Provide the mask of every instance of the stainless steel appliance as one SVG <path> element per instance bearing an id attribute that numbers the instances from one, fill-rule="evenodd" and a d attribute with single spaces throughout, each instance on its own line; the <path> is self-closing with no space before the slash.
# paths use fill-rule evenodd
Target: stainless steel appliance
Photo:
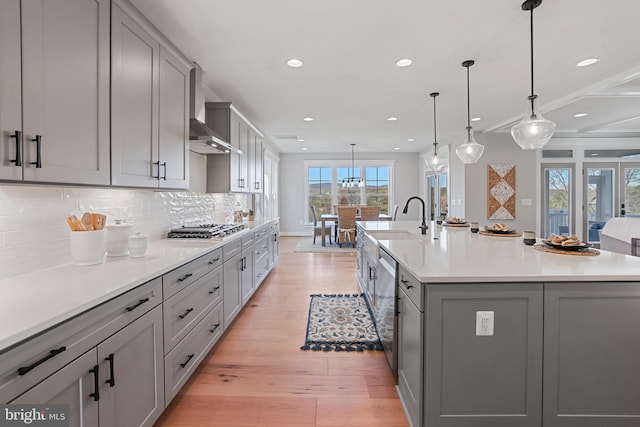
<path id="1" fill-rule="evenodd" d="M 395 375 L 397 369 L 397 344 L 396 340 L 397 330 L 396 288 L 397 262 L 382 248 L 380 248 L 378 261 L 377 278 L 374 290 L 374 315 L 377 330 L 384 349 L 385 355 Z"/>
<path id="2" fill-rule="evenodd" d="M 200 239 L 222 238 L 242 230 L 245 228 L 245 224 L 201 224 L 203 225 L 187 226 L 183 226 L 171 229 L 166 238 Z"/>

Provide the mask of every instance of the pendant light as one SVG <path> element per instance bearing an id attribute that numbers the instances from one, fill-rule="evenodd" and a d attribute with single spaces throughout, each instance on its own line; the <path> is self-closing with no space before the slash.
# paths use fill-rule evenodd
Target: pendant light
<path id="1" fill-rule="evenodd" d="M 549 120 L 544 119 L 538 111 L 537 95 L 534 94 L 534 69 L 533 46 L 533 10 L 541 4 L 543 0 L 526 0 L 522 5 L 522 10 L 530 11 L 530 45 L 531 67 L 531 94 L 528 98 L 525 114 L 521 122 L 515 125 L 511 129 L 511 134 L 517 144 L 524 150 L 532 150 L 542 148 L 551 138 L 556 128 L 556 124 Z"/>
<path id="2" fill-rule="evenodd" d="M 349 177 L 342 180 L 342 188 L 351 188 L 357 185 L 360 188 L 364 187 L 364 182 L 359 178 L 354 176 L 355 167 L 354 166 L 354 148 L 356 144 L 352 143 L 351 146 L 351 168 L 349 171 Z"/>
<path id="3" fill-rule="evenodd" d="M 466 131 L 465 142 L 456 149 L 457 157 L 465 164 L 470 164 L 477 163 L 484 151 L 484 146 L 475 141 L 472 128 L 470 124 L 470 113 L 469 68 L 476 63 L 472 60 L 466 60 L 461 65 L 467 69 L 467 117 L 468 115 Z"/>
<path id="4" fill-rule="evenodd" d="M 434 117 L 434 144 L 433 142 L 434 149 L 433 153 L 429 154 L 427 157 L 426 162 L 429 168 L 433 171 L 438 172 L 442 170 L 445 165 L 444 161 L 439 155 L 438 150 L 438 146 L 436 128 L 436 97 L 439 96 L 439 92 L 434 92 L 429 95 L 433 98 L 434 107 L 433 111 Z"/>

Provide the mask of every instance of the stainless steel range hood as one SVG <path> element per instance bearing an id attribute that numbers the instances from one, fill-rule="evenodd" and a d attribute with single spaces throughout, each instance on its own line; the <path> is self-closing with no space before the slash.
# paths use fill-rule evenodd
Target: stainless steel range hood
<path id="1" fill-rule="evenodd" d="M 242 151 L 233 146 L 205 124 L 205 105 L 204 88 L 202 80 L 202 68 L 195 62 L 194 67 L 191 71 L 190 88 L 190 151 L 203 154 L 222 153 L 227 153 L 234 152 L 242 155 Z"/>

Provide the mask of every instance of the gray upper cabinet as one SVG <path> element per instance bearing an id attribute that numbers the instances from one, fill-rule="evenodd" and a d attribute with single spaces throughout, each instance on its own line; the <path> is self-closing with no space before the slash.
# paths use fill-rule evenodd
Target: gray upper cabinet
<path id="1" fill-rule="evenodd" d="M 262 162 L 262 146 L 263 136 L 230 102 L 208 102 L 205 104 L 207 125 L 217 132 L 221 137 L 242 152 L 242 155 L 235 152 L 224 154 L 208 154 L 207 159 L 207 192 L 212 193 L 237 192 L 246 193 L 263 193 L 262 179 L 263 171 Z"/>
<path id="2" fill-rule="evenodd" d="M 180 58 L 165 46 L 169 43 L 162 38 L 142 16 L 122 2 L 123 9 L 115 2 L 112 7 L 111 36 L 111 96 L 112 138 L 111 181 L 113 186 L 124 186 L 158 188 L 188 188 L 188 111 L 190 64 L 186 59 Z"/>
<path id="3" fill-rule="evenodd" d="M 0 99 L 0 124 L 2 136 L 0 179 L 99 185 L 109 185 L 109 42 L 110 2 L 106 0 L 93 0 L 23 1 L 11 0 L 0 3 L 0 85 L 2 92 Z M 19 138 L 14 137 L 16 130 L 21 132 Z"/>

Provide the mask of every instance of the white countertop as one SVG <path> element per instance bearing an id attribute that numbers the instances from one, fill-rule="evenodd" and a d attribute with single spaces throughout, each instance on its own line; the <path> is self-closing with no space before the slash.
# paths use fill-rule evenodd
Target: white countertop
<path id="1" fill-rule="evenodd" d="M 362 222 L 358 223 L 367 231 L 405 230 L 416 234 L 417 239 L 379 240 L 378 244 L 388 252 L 420 281 L 424 283 L 475 283 L 498 282 L 557 282 L 586 281 L 640 281 L 640 258 L 601 250 L 599 256 L 576 256 L 541 252 L 523 244 L 522 237 L 494 237 L 471 233 L 469 228 L 459 228 L 438 226 L 431 222 L 426 236 L 421 236 L 417 221 L 396 221 L 394 222 Z"/>
<path id="2" fill-rule="evenodd" d="M 150 242 L 146 256 L 141 258 L 119 257 L 107 257 L 103 264 L 91 266 L 77 266 L 73 264 L 67 264 L 7 279 L 0 280 L 0 352 L 30 337 L 103 303 L 232 241 L 255 229 L 273 221 L 249 222 L 249 227 L 222 240 L 192 239 L 164 239 Z"/>

